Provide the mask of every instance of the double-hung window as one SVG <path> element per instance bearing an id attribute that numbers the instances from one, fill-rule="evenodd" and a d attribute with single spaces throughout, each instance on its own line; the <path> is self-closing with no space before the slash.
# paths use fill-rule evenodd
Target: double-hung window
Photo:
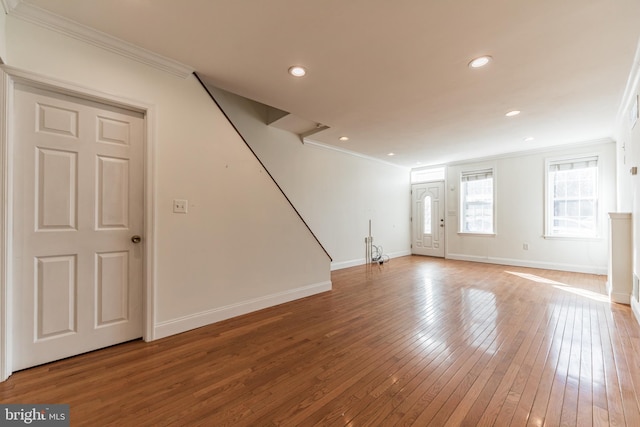
<path id="1" fill-rule="evenodd" d="M 460 233 L 487 234 L 494 234 L 494 176 L 493 169 L 482 169 L 484 170 L 462 171 L 460 179 Z"/>
<path id="2" fill-rule="evenodd" d="M 596 237 L 598 229 L 598 156 L 593 156 L 576 158 L 551 160 L 547 160 L 546 213 L 546 235 L 552 237 Z"/>

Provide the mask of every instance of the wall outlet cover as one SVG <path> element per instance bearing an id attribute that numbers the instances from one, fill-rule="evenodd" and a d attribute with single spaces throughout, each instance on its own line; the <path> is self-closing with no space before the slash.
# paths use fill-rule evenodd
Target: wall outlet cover
<path id="1" fill-rule="evenodd" d="M 176 213 L 187 213 L 187 208 L 188 204 L 187 200 L 181 199 L 174 199 L 173 202 L 173 212 Z"/>

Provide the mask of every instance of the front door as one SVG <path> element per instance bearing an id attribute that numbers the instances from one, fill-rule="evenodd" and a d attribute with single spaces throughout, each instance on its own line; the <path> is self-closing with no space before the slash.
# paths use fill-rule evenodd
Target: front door
<path id="1" fill-rule="evenodd" d="M 143 167 L 144 117 L 140 113 L 24 85 L 16 84 L 14 106 L 13 243 L 14 264 L 13 297 L 13 369 L 18 370 L 141 337 L 142 333 L 142 287 L 143 243 L 133 243 L 143 230 Z"/>
<path id="2" fill-rule="evenodd" d="M 412 254 L 440 257 L 444 257 L 445 220 L 444 191 L 444 182 L 440 181 L 427 183 L 417 184 L 412 185 Z"/>

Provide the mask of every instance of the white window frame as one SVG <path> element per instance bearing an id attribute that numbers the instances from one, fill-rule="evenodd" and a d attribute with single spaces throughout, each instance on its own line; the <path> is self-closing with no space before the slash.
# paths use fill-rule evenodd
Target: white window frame
<path id="1" fill-rule="evenodd" d="M 437 166 L 435 167 L 431 167 L 415 168 L 411 170 L 410 174 L 410 178 L 411 184 L 416 184 L 428 182 L 441 181 L 445 181 L 447 171 L 446 166 Z"/>
<path id="2" fill-rule="evenodd" d="M 492 236 L 496 236 L 496 187 L 497 189 L 496 181 L 496 168 L 492 166 L 487 167 L 467 168 L 460 171 L 459 182 L 459 195 L 458 199 L 459 207 L 458 234 L 463 235 Z M 483 175 L 481 174 L 490 175 L 492 179 L 492 221 L 491 225 L 492 229 L 490 232 L 468 231 L 464 231 L 465 205 L 465 200 L 463 188 L 464 187 L 465 177 L 469 177 L 475 175 Z"/>
<path id="3" fill-rule="evenodd" d="M 601 195 L 600 182 L 602 161 L 599 154 L 590 153 L 577 155 L 549 158 L 545 159 L 544 179 L 545 183 L 544 194 L 544 237 L 547 239 L 577 239 L 581 240 L 598 239 L 600 238 L 601 205 Z M 595 160 L 597 169 L 595 178 L 596 204 L 594 211 L 595 220 L 594 223 L 593 234 L 557 233 L 553 233 L 552 229 L 553 221 L 553 211 L 554 207 L 552 183 L 550 179 L 550 169 L 553 165 L 590 162 Z"/>

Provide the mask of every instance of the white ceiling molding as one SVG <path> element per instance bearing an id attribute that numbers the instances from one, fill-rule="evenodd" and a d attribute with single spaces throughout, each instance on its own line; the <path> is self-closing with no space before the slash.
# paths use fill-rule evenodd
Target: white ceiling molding
<path id="1" fill-rule="evenodd" d="M 3 4 L 9 15 L 35 24 L 104 49 L 182 78 L 186 78 L 194 72 L 193 68 L 179 62 L 160 55 L 104 33 L 85 26 L 66 18 L 56 15 L 38 7 L 16 0 L 2 0 Z"/>
<path id="2" fill-rule="evenodd" d="M 471 163 L 490 161 L 546 153 L 558 152 L 569 149 L 574 149 L 615 142 L 612 138 L 607 137 L 592 140 L 575 142 L 561 145 L 555 145 L 516 151 L 494 155 L 478 158 L 472 158 L 462 159 L 446 163 L 432 164 L 424 164 L 414 167 L 409 167 L 403 166 L 359 153 L 308 139 L 304 139 L 304 144 L 353 156 L 383 164 L 389 166 L 393 166 L 405 170 L 413 170 L 437 167 L 444 167 L 460 165 Z"/>
<path id="3" fill-rule="evenodd" d="M 7 14 L 17 6 L 20 1 L 21 0 L 0 0 L 4 9 L 5 13 Z"/>
<path id="4" fill-rule="evenodd" d="M 559 145 L 554 145 L 510 152 L 478 158 L 471 158 L 450 162 L 445 164 L 429 165 L 429 167 L 442 166 L 452 166 L 459 165 L 504 159 L 547 153 L 561 152 L 566 150 L 582 148 L 598 145 L 612 143 L 616 143 L 613 139 L 608 137 L 585 141 L 581 141 Z M 416 169 L 426 167 L 422 165 L 419 167 L 413 169 Z"/>
<path id="5" fill-rule="evenodd" d="M 376 7 L 354 8 L 347 2 L 338 2 L 330 9 L 317 7 L 317 1 L 278 0 L 279 8 L 266 7 L 260 2 L 214 1 L 71 0 L 20 0 L 15 12 L 29 13 L 26 5 L 35 6 L 81 25 L 95 28 L 114 37 L 193 66 L 209 84 L 291 114 L 282 123 L 292 121 L 294 115 L 311 123 L 329 124 L 332 128 L 304 138 L 411 168 L 418 163 L 444 163 L 472 158 L 613 136 L 618 115 L 627 119 L 638 72 L 632 71 L 631 84 L 627 84 L 640 37 L 640 1 L 592 2 L 594 7 L 583 8 L 584 0 L 533 2 L 511 2 L 513 7 L 505 8 L 502 0 L 470 1 L 462 12 L 457 2 L 412 1 L 399 8 L 396 2 L 376 2 Z M 484 69 L 472 70 L 467 66 L 472 57 L 489 54 L 495 59 Z M 309 66 L 308 76 L 297 80 L 285 72 L 292 64 Z M 326 23 L 309 32 L 305 23 L 311 19 Z M 518 117 L 506 119 L 503 114 L 516 108 L 523 111 Z M 347 145 L 339 140 L 342 135 L 353 138 Z M 534 137 L 536 142 L 524 144 L 525 137 Z M 224 41 L 219 43 L 198 43 L 202 40 Z M 19 0 L 0 0 L 9 5 Z M 276 45 L 280 54 L 270 55 Z M 140 17 L 145 17 L 145 25 L 140 25 Z M 347 26 L 349 31 L 334 31 Z M 640 69 L 637 57 L 634 69 Z"/>
<path id="6" fill-rule="evenodd" d="M 345 154 L 364 159 L 378 163 L 408 171 L 410 170 L 410 168 L 394 163 L 389 162 L 373 157 L 369 156 L 356 152 L 337 147 L 330 145 L 314 141 L 304 138 L 303 141 L 304 144 L 320 148 Z"/>

